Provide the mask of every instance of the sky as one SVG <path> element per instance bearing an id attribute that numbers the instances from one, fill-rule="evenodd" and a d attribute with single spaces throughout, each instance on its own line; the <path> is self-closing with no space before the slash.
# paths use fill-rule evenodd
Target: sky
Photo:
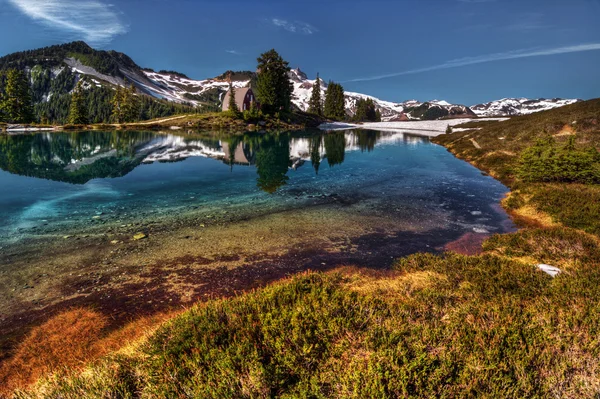
<path id="1" fill-rule="evenodd" d="M 112 49 L 126 53 L 142 67 L 180 71 L 195 79 L 214 77 L 228 70 L 255 70 L 257 55 L 274 47 L 294 68 L 298 67 L 313 78 L 318 72 L 323 79 L 342 83 L 346 90 L 368 94 L 389 101 L 438 99 L 468 105 L 509 97 L 548 98 L 558 97 L 587 99 L 600 97 L 600 0 L 406 0 L 308 0 L 302 1 L 281 0 L 0 0 L 0 55 L 82 39 L 97 49 Z"/>

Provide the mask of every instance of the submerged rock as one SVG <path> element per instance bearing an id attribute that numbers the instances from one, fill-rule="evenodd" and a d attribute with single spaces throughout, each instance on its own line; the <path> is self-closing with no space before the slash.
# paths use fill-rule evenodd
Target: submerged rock
<path id="1" fill-rule="evenodd" d="M 146 239 L 148 237 L 145 233 L 139 232 L 133 236 L 133 240 L 139 240 Z"/>

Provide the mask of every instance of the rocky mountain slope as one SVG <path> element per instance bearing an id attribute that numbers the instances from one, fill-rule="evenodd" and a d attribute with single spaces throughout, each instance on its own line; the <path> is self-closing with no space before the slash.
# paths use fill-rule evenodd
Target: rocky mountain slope
<path id="1" fill-rule="evenodd" d="M 470 107 L 477 116 L 484 117 L 510 116 L 523 115 L 552 109 L 572 104 L 581 100 L 571 99 L 562 99 L 558 98 L 552 99 L 507 98 L 482 104 L 478 104 Z"/>

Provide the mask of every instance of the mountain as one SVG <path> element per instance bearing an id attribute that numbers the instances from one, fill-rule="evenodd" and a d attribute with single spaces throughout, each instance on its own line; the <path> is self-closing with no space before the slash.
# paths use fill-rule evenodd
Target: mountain
<path id="1" fill-rule="evenodd" d="M 115 87 L 133 84 L 143 96 L 141 119 L 147 119 L 170 116 L 178 112 L 197 112 L 199 107 L 207 112 L 219 109 L 221 101 L 229 86 L 228 79 L 237 89 L 249 85 L 257 77 L 253 71 L 228 71 L 217 77 L 201 80 L 192 79 L 182 73 L 173 71 L 157 71 L 140 67 L 126 54 L 114 51 L 95 50 L 84 42 L 80 41 L 12 54 L 0 58 L 0 70 L 15 68 L 27 71 L 30 76 L 37 120 L 53 123 L 66 123 L 71 93 L 77 81 L 82 78 L 86 89 L 89 114 L 91 123 L 104 123 L 110 120 L 111 111 L 110 100 Z M 362 93 L 345 92 L 346 113 L 351 116 L 355 113 L 357 101 L 361 99 L 372 99 L 382 116 L 382 121 L 430 120 L 450 118 L 462 118 L 517 115 L 545 110 L 569 104 L 577 100 L 548 100 L 506 99 L 469 107 L 436 100 L 424 102 L 414 100 L 402 102 L 389 102 Z M 306 111 L 315 81 L 310 79 L 300 68 L 290 70 L 289 75 L 294 87 L 292 102 L 299 110 Z M 321 89 L 323 98 L 328 83 L 322 80 Z"/>
<path id="2" fill-rule="evenodd" d="M 373 99 L 376 109 L 380 111 L 383 121 L 420 120 L 432 120 L 444 118 L 468 118 L 477 116 L 469 108 L 463 105 L 456 105 L 441 101 L 419 102 L 415 100 L 397 103 L 381 100 L 375 97 L 359 93 L 345 91 L 345 98 L 346 114 L 353 115 L 356 110 L 356 104 L 359 99 Z M 298 68 L 290 70 L 290 78 L 294 86 L 294 89 L 292 101 L 298 108 L 304 111 L 308 110 L 308 105 L 316 80 L 312 80 L 308 79 L 307 75 Z M 321 80 L 322 99 L 323 98 L 327 85 L 326 81 Z"/>
<path id="3" fill-rule="evenodd" d="M 148 78 L 145 71 L 125 54 L 114 51 L 102 51 L 94 49 L 81 41 L 10 54 L 0 58 L 0 71 L 13 68 L 26 71 L 30 80 L 36 120 L 45 123 L 56 123 L 63 124 L 67 122 L 72 91 L 78 81 L 82 80 L 85 91 L 85 103 L 91 123 L 106 123 L 110 121 L 112 111 L 111 100 L 116 87 L 134 84 L 140 93 L 147 94 L 140 97 L 141 108 L 139 118 L 146 119 L 170 116 L 180 112 L 195 112 L 195 103 L 187 101 L 176 93 L 158 85 Z"/>
<path id="4" fill-rule="evenodd" d="M 552 99 L 505 98 L 503 99 L 482 104 L 478 104 L 470 107 L 477 116 L 482 117 L 515 116 L 529 114 L 537 112 L 544 111 L 572 104 L 582 100 L 572 99 L 562 99 L 558 98 Z"/>

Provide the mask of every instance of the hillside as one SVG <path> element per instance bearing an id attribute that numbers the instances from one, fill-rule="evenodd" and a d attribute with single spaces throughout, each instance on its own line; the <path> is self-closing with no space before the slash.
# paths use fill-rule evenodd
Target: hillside
<path id="1" fill-rule="evenodd" d="M 146 95 L 140 97 L 141 103 L 140 119 L 149 119 L 169 116 L 181 112 L 195 112 L 193 105 L 174 95 L 170 96 L 161 88 L 148 79 L 140 67 L 125 54 L 113 51 L 100 51 L 92 48 L 82 41 L 11 54 L 0 58 L 0 71 L 14 68 L 24 70 L 28 73 L 32 90 L 35 117 L 38 122 L 65 124 L 68 116 L 71 94 L 78 80 L 82 79 L 85 90 L 85 101 L 91 123 L 109 123 L 112 108 L 110 102 L 116 87 L 134 84 L 139 92 Z"/>
<path id="2" fill-rule="evenodd" d="M 169 318 L 157 328 L 148 328 L 148 321 L 138 323 L 148 329 L 146 334 L 136 333 L 136 323 L 122 331 L 108 332 L 93 327 L 100 316 L 92 311 L 62 315 L 33 331 L 10 366 L 30 376 L 19 361 L 30 358 L 54 371 L 71 364 L 73 371 L 62 371 L 19 394 L 18 398 L 62 397 L 193 397 L 238 398 L 242 397 L 387 398 L 393 397 L 596 398 L 600 392 L 600 344 L 597 339 L 600 299 L 600 185 L 591 183 L 570 183 L 552 180 L 557 169 L 542 170 L 540 181 L 523 180 L 521 173 L 528 165 L 524 155 L 551 136 L 557 144 L 555 154 L 583 150 L 596 159 L 591 167 L 600 172 L 600 100 L 591 100 L 502 122 L 472 122 L 462 127 L 468 130 L 440 136 L 435 141 L 511 186 L 512 193 L 503 203 L 523 229 L 515 233 L 493 236 L 483 244 L 484 253 L 476 256 L 417 254 L 398 260 L 390 270 L 343 267 L 331 273 L 307 273 L 234 298 L 208 300 Z M 71 351 L 79 356 L 58 354 L 37 343 L 41 336 L 49 340 L 72 325 L 76 315 L 78 331 L 90 331 L 82 342 L 72 341 Z M 539 270 L 539 264 L 549 264 L 562 270 L 555 278 Z M 134 335 L 135 339 L 114 353 L 119 337 Z M 570 158 L 560 158 L 566 169 L 586 167 Z M 81 359 L 92 359 L 108 351 L 109 355 L 83 369 Z"/>

